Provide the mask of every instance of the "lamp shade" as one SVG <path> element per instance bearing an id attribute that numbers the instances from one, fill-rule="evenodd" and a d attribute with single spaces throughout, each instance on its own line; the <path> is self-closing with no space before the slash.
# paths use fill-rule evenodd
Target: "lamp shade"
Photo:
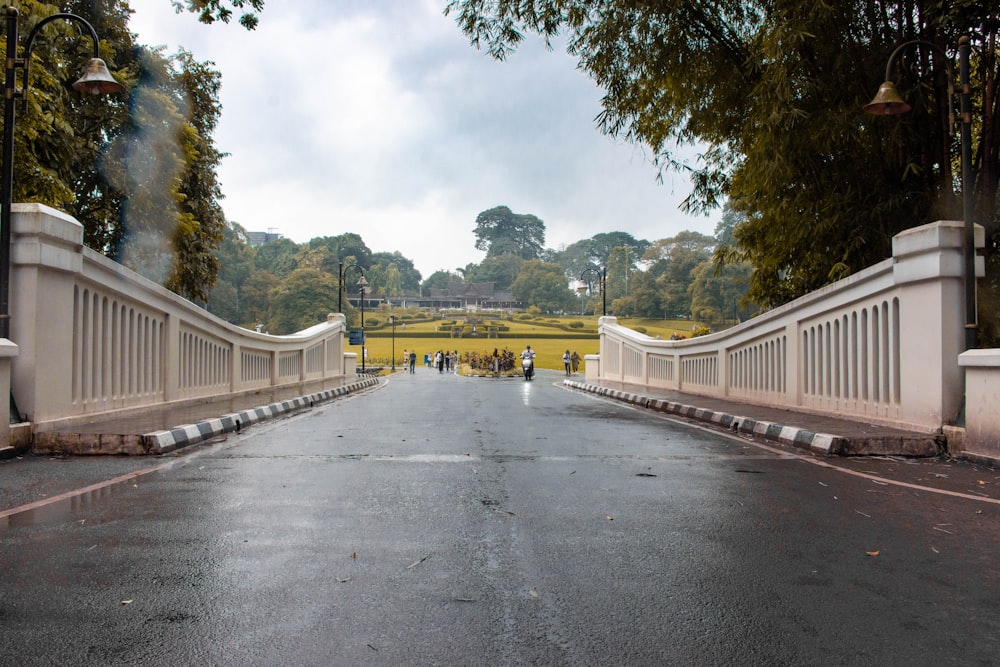
<path id="1" fill-rule="evenodd" d="M 82 77 L 71 86 L 79 92 L 96 95 L 123 92 L 124 86 L 117 82 L 110 73 L 104 61 L 99 58 L 91 58 L 85 67 Z"/>
<path id="2" fill-rule="evenodd" d="M 863 107 L 864 112 L 874 115 L 895 115 L 908 112 L 912 107 L 901 97 L 892 81 L 886 81 L 881 84 L 878 92 L 871 102 Z"/>

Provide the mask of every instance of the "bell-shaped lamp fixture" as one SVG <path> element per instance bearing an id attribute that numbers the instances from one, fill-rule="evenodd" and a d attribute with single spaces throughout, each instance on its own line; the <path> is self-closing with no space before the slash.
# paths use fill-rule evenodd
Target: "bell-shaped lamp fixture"
<path id="1" fill-rule="evenodd" d="M 71 86 L 79 92 L 95 95 L 107 94 L 120 92 L 124 90 L 124 86 L 116 81 L 110 73 L 104 60 L 96 57 L 90 59 L 84 70 L 82 77 Z"/>
<path id="2" fill-rule="evenodd" d="M 876 95 L 871 102 L 863 107 L 863 111 L 869 114 L 876 115 L 896 115 L 908 112 L 912 107 L 901 97 L 892 81 L 885 81 L 881 85 Z"/>

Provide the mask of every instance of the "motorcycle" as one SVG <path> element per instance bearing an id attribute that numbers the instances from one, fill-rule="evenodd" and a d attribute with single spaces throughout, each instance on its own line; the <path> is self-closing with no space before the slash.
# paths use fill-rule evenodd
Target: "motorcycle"
<path id="1" fill-rule="evenodd" d="M 533 359 L 529 358 L 522 358 L 522 368 L 525 380 L 527 381 L 532 379 L 534 374 L 534 368 Z"/>

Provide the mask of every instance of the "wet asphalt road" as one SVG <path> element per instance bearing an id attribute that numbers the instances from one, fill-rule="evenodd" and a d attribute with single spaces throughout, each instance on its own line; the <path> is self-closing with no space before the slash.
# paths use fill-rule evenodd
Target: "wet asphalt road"
<path id="1" fill-rule="evenodd" d="M 12 518 L 0 530 L 0 665 L 248 665 L 966 665 L 1000 663 L 999 505 L 984 500 L 937 494 L 921 487 L 893 485 L 813 463 L 810 457 L 763 447 L 560 388 L 555 374 L 541 372 L 536 381 L 467 379 L 418 368 L 415 375 L 396 375 L 381 389 L 340 400 L 173 458 L 142 462 L 162 469 Z"/>

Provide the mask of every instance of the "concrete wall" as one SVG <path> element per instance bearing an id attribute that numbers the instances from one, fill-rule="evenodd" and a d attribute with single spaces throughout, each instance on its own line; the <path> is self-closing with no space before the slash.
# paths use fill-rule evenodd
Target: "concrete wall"
<path id="1" fill-rule="evenodd" d="M 959 358 L 959 364 L 965 368 L 966 400 L 966 412 L 965 429 L 961 446 L 961 454 L 970 458 L 983 460 L 995 465 L 1000 462 L 1000 349 L 978 349 L 964 352 Z"/>
<path id="2" fill-rule="evenodd" d="M 851 418 L 932 433 L 957 420 L 962 408 L 964 377 L 958 362 L 964 339 L 963 222 L 941 221 L 904 231 L 893 239 L 893 258 L 722 332 L 684 341 L 659 341 L 618 325 L 615 317 L 600 318 L 600 379 L 643 385 Z M 976 227 L 977 247 L 983 246 L 983 228 Z M 977 259 L 977 274 L 983 275 L 982 258 Z"/>
<path id="3" fill-rule="evenodd" d="M 19 410 L 37 431 L 91 420 L 98 415 L 140 413 L 152 406 L 179 405 L 251 392 L 297 389 L 307 393 L 335 387 L 354 377 L 352 360 L 344 359 L 344 315 L 332 313 L 326 321 L 289 336 L 271 336 L 231 325 L 173 293 L 83 246 L 83 227 L 71 217 L 39 204 L 15 204 L 13 208 L 10 299 L 11 337 L 17 352 L 1 356 L 11 364 L 11 387 Z"/>

